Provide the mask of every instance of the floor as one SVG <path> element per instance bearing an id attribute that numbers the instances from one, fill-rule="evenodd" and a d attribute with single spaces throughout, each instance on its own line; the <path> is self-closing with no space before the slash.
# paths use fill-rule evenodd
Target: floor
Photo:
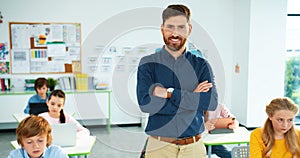
<path id="1" fill-rule="evenodd" d="M 97 138 L 96 142 L 93 148 L 91 153 L 87 158 L 99 158 L 99 154 L 101 157 L 118 158 L 122 157 L 123 158 L 139 158 L 140 152 L 142 149 L 144 144 L 147 137 L 144 132 L 144 128 L 138 126 L 126 127 L 115 126 L 111 127 L 110 135 L 105 126 L 91 126 L 93 127 L 88 127 L 92 135 L 96 136 Z M 0 130 L 0 155 L 6 157 L 8 156 L 9 152 L 13 149 L 9 142 L 16 139 L 14 130 Z M 217 158 L 214 154 L 211 158 Z"/>

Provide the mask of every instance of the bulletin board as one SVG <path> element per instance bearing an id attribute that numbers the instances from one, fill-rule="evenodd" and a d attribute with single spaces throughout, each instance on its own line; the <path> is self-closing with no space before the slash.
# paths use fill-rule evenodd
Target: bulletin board
<path id="1" fill-rule="evenodd" d="M 10 53 L 10 74 L 30 74 L 53 73 L 81 73 L 81 23 L 61 23 L 39 22 L 9 22 Z"/>

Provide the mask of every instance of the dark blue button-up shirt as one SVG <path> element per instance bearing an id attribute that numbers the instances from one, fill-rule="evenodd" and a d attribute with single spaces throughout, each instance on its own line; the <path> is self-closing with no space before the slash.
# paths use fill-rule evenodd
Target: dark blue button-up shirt
<path id="1" fill-rule="evenodd" d="M 185 52 L 175 60 L 173 56 L 167 52 L 163 47 L 159 52 L 143 57 L 140 62 L 138 69 L 137 80 L 137 97 L 140 108 L 144 113 L 149 113 L 148 123 L 145 131 L 148 135 L 179 138 L 194 136 L 204 131 L 204 111 L 209 110 L 215 110 L 217 106 L 217 102 L 218 98 L 214 81 L 212 70 L 208 62 L 204 58 L 197 57 L 189 52 Z M 167 88 L 175 88 L 170 99 L 161 98 L 153 95 L 153 90 L 156 85 Z M 198 84 L 206 80 L 214 85 L 208 92 L 198 92 L 200 93 L 193 92 Z"/>

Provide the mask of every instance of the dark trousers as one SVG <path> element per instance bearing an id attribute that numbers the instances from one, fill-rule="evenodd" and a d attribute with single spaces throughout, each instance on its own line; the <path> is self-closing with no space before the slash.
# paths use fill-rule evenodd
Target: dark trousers
<path id="1" fill-rule="evenodd" d="M 231 158 L 231 152 L 227 150 L 227 148 L 225 146 L 221 145 L 217 145 L 215 146 L 211 146 L 212 148 L 212 154 L 216 154 L 218 157 L 223 158 Z M 208 153 L 208 146 L 206 146 L 206 149 Z"/>

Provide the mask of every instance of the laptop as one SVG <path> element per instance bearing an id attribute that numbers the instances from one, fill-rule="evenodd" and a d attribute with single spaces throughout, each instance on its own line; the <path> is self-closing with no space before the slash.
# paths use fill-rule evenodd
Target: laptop
<path id="1" fill-rule="evenodd" d="M 63 147 L 75 146 L 76 144 L 76 124 L 74 123 L 64 123 L 60 124 L 51 124 L 52 130 L 52 144 L 54 144 Z"/>
<path id="2" fill-rule="evenodd" d="M 37 115 L 44 112 L 48 112 L 48 107 L 46 103 L 29 103 L 30 111 L 29 109 L 29 114 Z"/>
<path id="3" fill-rule="evenodd" d="M 215 134 L 228 133 L 232 133 L 235 131 L 232 129 L 227 128 L 229 127 L 229 125 L 233 124 L 235 120 L 235 118 L 219 118 L 214 120 L 216 120 L 216 122 L 214 124 L 215 127 L 216 128 L 208 132 L 211 134 Z"/>

